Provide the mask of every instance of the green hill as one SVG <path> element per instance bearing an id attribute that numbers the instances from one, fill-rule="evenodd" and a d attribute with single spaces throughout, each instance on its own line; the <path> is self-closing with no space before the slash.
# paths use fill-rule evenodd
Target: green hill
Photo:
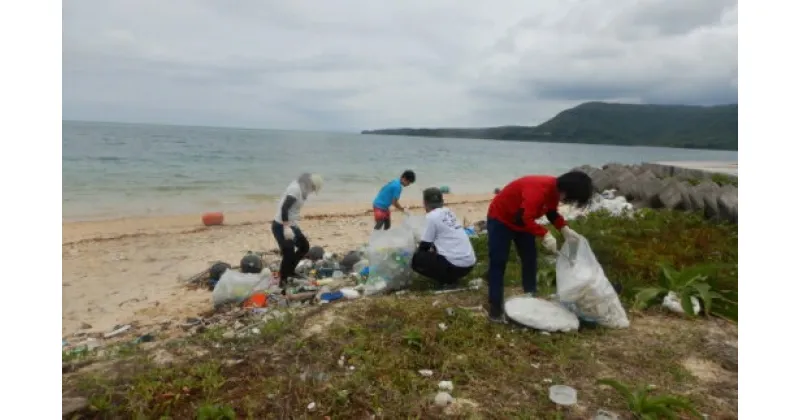
<path id="1" fill-rule="evenodd" d="M 504 140 L 618 145 L 631 146 L 651 146 L 727 150 L 738 150 L 738 105 L 700 106 L 668 105 L 646 105 L 588 102 L 561 112 L 551 119 L 537 126 L 506 126 L 482 128 L 412 128 L 365 130 L 362 134 L 397 135 L 433 137 L 474 138 Z"/>

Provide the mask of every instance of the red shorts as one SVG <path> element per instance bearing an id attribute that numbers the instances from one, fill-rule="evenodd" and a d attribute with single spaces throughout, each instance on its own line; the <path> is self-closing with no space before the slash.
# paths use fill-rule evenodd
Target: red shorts
<path id="1" fill-rule="evenodd" d="M 373 208 L 374 216 L 374 220 L 376 221 L 389 220 L 391 215 L 391 211 L 385 209 Z"/>

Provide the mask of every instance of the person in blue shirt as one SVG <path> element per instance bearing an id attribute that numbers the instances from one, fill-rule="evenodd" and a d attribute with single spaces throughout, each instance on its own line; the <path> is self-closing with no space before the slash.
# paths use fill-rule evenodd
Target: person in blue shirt
<path id="1" fill-rule="evenodd" d="M 391 226 L 391 212 L 390 208 L 392 205 L 397 209 L 405 213 L 408 210 L 402 206 L 399 201 L 403 188 L 408 186 L 414 183 L 416 179 L 415 173 L 411 170 L 405 170 L 399 178 L 390 181 L 381 188 L 373 202 L 374 219 L 376 223 L 374 227 L 375 230 L 388 230 Z"/>

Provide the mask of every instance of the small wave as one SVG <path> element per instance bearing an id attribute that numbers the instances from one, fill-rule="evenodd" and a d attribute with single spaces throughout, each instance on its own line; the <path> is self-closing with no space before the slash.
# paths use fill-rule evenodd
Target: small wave
<path id="1" fill-rule="evenodd" d="M 204 186 L 192 185 L 161 185 L 163 186 L 158 186 L 154 188 L 155 191 L 162 192 L 170 192 L 191 191 L 195 191 L 208 189 Z"/>
<path id="2" fill-rule="evenodd" d="M 112 162 L 121 161 L 124 159 L 119 157 L 113 156 L 99 156 L 101 157 L 97 157 L 96 160 L 104 162 Z"/>
<path id="3" fill-rule="evenodd" d="M 258 203 L 271 201 L 275 201 L 278 197 L 277 195 L 265 194 L 244 194 L 242 197 L 246 200 L 252 202 L 258 202 Z"/>

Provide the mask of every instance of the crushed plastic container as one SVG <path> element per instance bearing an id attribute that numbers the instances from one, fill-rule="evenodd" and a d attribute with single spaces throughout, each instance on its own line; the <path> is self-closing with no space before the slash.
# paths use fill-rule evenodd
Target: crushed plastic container
<path id="1" fill-rule="evenodd" d="M 577 392 L 574 388 L 564 385 L 552 385 L 549 390 L 549 397 L 551 401 L 559 405 L 568 406 L 573 405 L 577 403 Z"/>

